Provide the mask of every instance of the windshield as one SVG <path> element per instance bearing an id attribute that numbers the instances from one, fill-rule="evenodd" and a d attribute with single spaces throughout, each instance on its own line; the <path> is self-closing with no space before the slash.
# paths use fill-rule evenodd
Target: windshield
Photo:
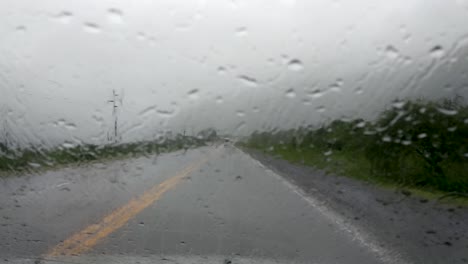
<path id="1" fill-rule="evenodd" d="M 0 262 L 11 263 L 436 263 L 466 263 L 468 257 L 468 0 L 324 1 L 290 0 L 103 1 L 7 0 L 0 3 L 0 209 Z"/>

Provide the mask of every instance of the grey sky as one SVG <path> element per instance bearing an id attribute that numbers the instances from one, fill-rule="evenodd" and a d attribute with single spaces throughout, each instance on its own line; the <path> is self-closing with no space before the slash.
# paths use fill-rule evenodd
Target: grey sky
<path id="1" fill-rule="evenodd" d="M 114 89 L 123 96 L 119 119 L 124 140 L 149 139 L 161 130 L 194 131 L 207 127 L 215 127 L 226 133 L 243 135 L 256 129 L 283 128 L 320 122 L 328 118 L 347 117 L 363 117 L 370 118 L 396 98 L 419 97 L 435 98 L 452 97 L 457 93 L 468 97 L 468 22 L 468 0 L 320 1 L 299 0 L 267 1 L 214 0 L 210 1 L 130 1 L 126 0 L 102 1 L 89 0 L 61 1 L 8 0 L 0 2 L 0 104 L 3 118 L 18 140 L 24 143 L 41 141 L 52 145 L 65 140 L 103 143 L 112 124 L 111 105 L 107 103 Z"/>

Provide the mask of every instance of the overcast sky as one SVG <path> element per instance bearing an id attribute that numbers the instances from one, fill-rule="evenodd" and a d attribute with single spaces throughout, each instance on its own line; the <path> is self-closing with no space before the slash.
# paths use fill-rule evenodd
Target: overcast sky
<path id="1" fill-rule="evenodd" d="M 164 1 L 96 0 L 61 1 L 57 0 L 5 0 L 0 2 L 0 97 L 1 125 L 11 131 L 17 141 L 49 144 L 53 145 L 62 141 L 104 143 L 112 125 L 112 89 L 119 93 L 118 114 L 120 131 L 124 141 L 153 138 L 158 131 L 166 130 L 191 132 L 208 127 L 215 127 L 224 133 L 243 135 L 257 129 L 288 128 L 304 124 L 316 124 L 330 118 L 370 118 L 397 99 L 420 97 L 434 99 L 461 95 L 468 98 L 468 0 L 356 0 L 352 1 L 272 0 L 201 0 L 197 1 L 169 0 Z"/>

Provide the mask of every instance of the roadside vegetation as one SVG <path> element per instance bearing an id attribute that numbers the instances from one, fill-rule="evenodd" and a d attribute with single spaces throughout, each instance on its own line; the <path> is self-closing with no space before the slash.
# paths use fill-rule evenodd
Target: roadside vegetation
<path id="1" fill-rule="evenodd" d="M 441 193 L 445 196 L 468 197 L 468 107 L 461 104 L 458 98 L 454 100 L 445 100 L 437 102 L 431 102 L 420 100 L 395 102 L 391 108 L 381 113 L 375 121 L 370 122 L 359 119 L 348 121 L 336 120 L 318 127 L 302 127 L 285 131 L 269 132 L 255 132 L 240 145 L 249 148 L 258 149 L 290 161 L 312 166 L 338 174 L 386 185 L 405 187 L 436 193 Z"/>
<path id="2" fill-rule="evenodd" d="M 0 143 L 0 172 L 5 172 L 0 175 L 11 175 L 18 171 L 19 173 L 30 170 L 37 170 L 54 168 L 62 165 L 79 164 L 108 159 L 114 159 L 162 153 L 191 148 L 207 145 L 208 143 L 216 141 L 218 137 L 215 130 L 211 129 L 202 130 L 197 136 L 187 136 L 179 134 L 171 138 L 167 138 L 156 141 L 146 141 L 127 143 L 117 143 L 105 145 L 94 145 L 88 144 L 69 147 L 65 147 L 61 146 L 56 148 L 46 149 L 39 147 L 34 147 L 19 149 L 10 149 L 4 144 Z"/>

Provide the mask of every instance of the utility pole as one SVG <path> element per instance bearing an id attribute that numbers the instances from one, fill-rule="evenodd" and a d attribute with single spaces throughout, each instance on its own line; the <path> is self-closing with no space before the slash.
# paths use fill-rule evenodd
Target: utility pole
<path id="1" fill-rule="evenodd" d="M 117 107 L 118 109 L 117 100 L 119 95 L 117 94 L 115 90 L 113 90 L 112 99 L 107 101 L 109 102 L 107 103 L 112 103 L 112 115 L 114 119 L 113 130 L 113 136 L 109 136 L 108 134 L 108 140 L 117 143 L 119 138 L 118 135 L 118 124 Z"/>

